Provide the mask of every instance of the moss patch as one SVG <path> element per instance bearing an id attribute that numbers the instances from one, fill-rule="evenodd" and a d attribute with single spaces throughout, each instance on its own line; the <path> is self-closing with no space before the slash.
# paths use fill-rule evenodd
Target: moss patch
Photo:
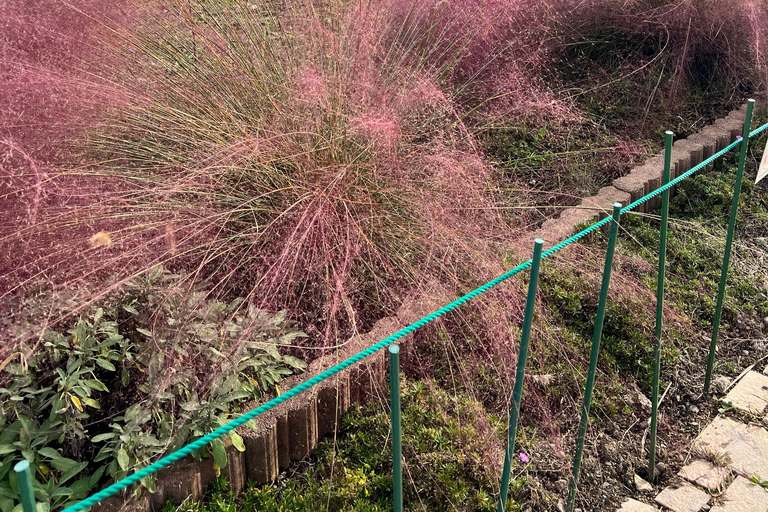
<path id="1" fill-rule="evenodd" d="M 430 382 L 405 382 L 402 391 L 403 416 L 404 496 L 406 510 L 451 511 L 495 511 L 503 450 L 502 440 L 505 423 L 497 417 L 488 414 L 481 404 L 470 399 L 449 394 Z M 202 502 L 184 505 L 184 510 L 198 512 L 259 510 L 271 512 L 284 511 L 316 511 L 320 505 L 324 510 L 371 512 L 392 510 L 392 482 L 390 414 L 376 402 L 362 406 L 356 405 L 344 416 L 342 429 L 335 438 L 326 439 L 318 445 L 309 459 L 296 466 L 273 485 L 252 486 L 238 496 L 227 492 L 225 482 L 219 480 Z M 513 480 L 510 494 L 512 498 L 525 481 Z M 162 512 L 173 512 L 177 506 L 169 501 Z M 510 499 L 510 511 L 522 510 Z"/>

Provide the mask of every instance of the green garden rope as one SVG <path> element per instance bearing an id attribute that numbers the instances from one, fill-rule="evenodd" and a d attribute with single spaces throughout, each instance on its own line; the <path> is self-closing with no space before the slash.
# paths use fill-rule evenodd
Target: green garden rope
<path id="1" fill-rule="evenodd" d="M 531 266 L 532 260 L 527 260 L 511 270 L 470 292 L 440 309 L 413 323 L 387 338 L 323 372 L 264 404 L 246 413 L 207 435 L 160 459 L 152 464 L 63 510 L 63 512 L 79 512 L 115 494 L 146 477 L 201 448 L 254 418 L 340 372 L 453 310 L 510 278 Z M 727 153 L 742 143 L 741 138 L 700 163 L 675 179 L 622 208 L 622 214 L 631 210 L 680 182 Z M 543 259 L 577 241 L 590 233 L 611 222 L 612 217 L 608 216 L 542 253 Z M 750 139 L 768 128 L 768 123 L 750 133 Z"/>

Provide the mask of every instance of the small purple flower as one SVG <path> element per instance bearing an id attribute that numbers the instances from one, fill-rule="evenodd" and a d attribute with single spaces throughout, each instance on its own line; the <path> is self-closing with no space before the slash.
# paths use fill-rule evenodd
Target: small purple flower
<path id="1" fill-rule="evenodd" d="M 521 452 L 519 455 L 520 460 L 524 463 L 529 463 L 530 461 L 529 457 L 524 453 Z"/>
<path id="2" fill-rule="evenodd" d="M 737 135 L 737 140 L 741 140 L 742 138 L 742 136 L 741 135 Z"/>

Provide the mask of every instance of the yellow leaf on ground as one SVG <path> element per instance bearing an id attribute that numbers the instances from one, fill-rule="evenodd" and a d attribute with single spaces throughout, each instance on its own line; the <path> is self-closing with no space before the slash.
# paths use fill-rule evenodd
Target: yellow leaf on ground
<path id="1" fill-rule="evenodd" d="M 110 235 L 104 231 L 100 231 L 92 236 L 89 242 L 91 248 L 95 248 L 103 246 L 110 246 L 112 242 Z"/>

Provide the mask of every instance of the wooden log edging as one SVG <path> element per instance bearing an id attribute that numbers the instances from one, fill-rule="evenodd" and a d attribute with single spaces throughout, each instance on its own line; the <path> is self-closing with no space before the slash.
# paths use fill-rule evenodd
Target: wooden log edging
<path id="1" fill-rule="evenodd" d="M 372 399 L 387 396 L 384 387 L 388 369 L 385 351 L 381 350 L 369 357 L 255 418 L 256 428 L 242 426 L 235 430 L 244 439 L 245 451 L 240 453 L 227 441 L 227 466 L 220 471 L 228 479 L 230 490 L 237 492 L 243 489 L 248 481 L 263 485 L 277 479 L 281 470 L 309 455 L 319 440 L 335 431 L 340 425 L 341 417 L 353 403 L 364 403 Z M 152 512 L 160 509 L 163 503 L 172 497 L 178 502 L 201 499 L 207 487 L 216 477 L 212 459 L 196 460 L 189 456 L 157 472 L 156 491 L 150 494 L 143 489 L 139 499 L 128 489 L 99 503 L 92 508 L 92 512 Z M 280 385 L 280 389 L 290 389 L 382 340 L 432 312 L 439 304 L 428 299 L 407 299 L 394 316 L 384 318 L 375 323 L 370 332 L 353 337 L 333 354 L 319 358 L 311 363 L 305 373 L 285 379 Z M 412 335 L 398 340 L 406 358 Z M 242 409 L 249 410 L 257 407 L 260 403 L 250 403 Z"/>
<path id="2" fill-rule="evenodd" d="M 602 188 L 596 195 L 583 199 L 578 206 L 564 209 L 559 217 L 547 220 L 533 235 L 546 241 L 548 247 L 560 242 L 576 233 L 578 225 L 601 219 L 611 214 L 610 210 L 613 203 L 617 202 L 625 206 L 661 186 L 664 163 L 664 155 L 656 155 L 651 157 L 641 165 L 631 170 L 628 174 L 613 181 L 612 185 Z M 746 113 L 746 103 L 743 106 L 687 138 L 674 141 L 671 163 L 671 179 L 676 178 L 735 141 L 742 130 Z M 638 211 L 647 213 L 660 207 L 660 195 L 638 206 Z"/>

